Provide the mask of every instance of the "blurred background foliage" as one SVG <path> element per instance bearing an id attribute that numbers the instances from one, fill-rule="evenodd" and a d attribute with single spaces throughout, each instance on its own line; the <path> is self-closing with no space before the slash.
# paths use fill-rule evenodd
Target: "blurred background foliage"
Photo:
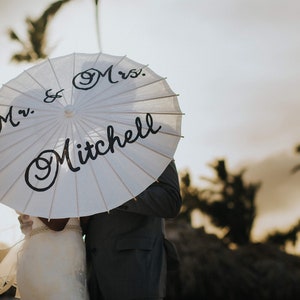
<path id="1" fill-rule="evenodd" d="M 256 214 L 256 196 L 263 182 L 248 183 L 244 178 L 245 169 L 235 174 L 228 170 L 225 160 L 217 160 L 210 164 L 215 176 L 211 178 L 202 178 L 206 183 L 205 188 L 194 187 L 189 171 L 181 172 L 180 181 L 183 204 L 181 212 L 175 220 L 167 220 L 167 236 L 177 247 L 181 262 L 179 269 L 169 271 L 168 275 L 167 300 L 198 299 L 217 300 L 266 299 L 279 300 L 300 299 L 300 256 L 287 253 L 287 245 L 296 245 L 300 227 L 300 220 L 295 224 L 291 224 L 288 230 L 268 233 L 263 240 L 258 243 L 252 241 L 251 233 Z M 34 62 L 49 56 L 52 45 L 48 46 L 47 31 L 50 22 L 55 16 L 70 0 L 60 0 L 52 3 L 37 19 L 27 18 L 25 24 L 27 31 L 27 38 L 21 39 L 16 31 L 10 28 L 8 34 L 11 40 L 19 44 L 21 48 L 17 53 L 12 54 L 11 60 L 15 63 L 26 62 Z M 193 216 L 196 211 L 209 218 L 211 225 L 217 229 L 218 234 L 207 233 L 205 226 L 198 228 L 193 227 Z M 0 297 L 9 300 L 14 291 L 9 291 Z M 293 175 L 300 170 L 300 164 L 291 169 Z M 97 21 L 99 1 L 94 1 Z M 296 145 L 295 151 L 300 154 L 300 145 Z"/>

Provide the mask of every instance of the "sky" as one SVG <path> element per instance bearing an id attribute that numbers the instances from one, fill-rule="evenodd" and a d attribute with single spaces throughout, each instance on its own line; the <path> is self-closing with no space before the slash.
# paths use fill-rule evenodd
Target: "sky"
<path id="1" fill-rule="evenodd" d="M 291 168 L 300 162 L 300 156 L 295 154 L 293 150 L 300 141 L 300 95 L 299 91 L 300 73 L 300 2 L 296 0 L 124 0 L 100 0 L 100 29 L 101 49 L 97 46 L 95 12 L 92 0 L 74 0 L 63 8 L 53 21 L 49 29 L 50 57 L 76 52 L 102 52 L 117 55 L 126 55 L 136 61 L 147 64 L 157 73 L 165 77 L 173 90 L 178 93 L 181 109 L 184 113 L 182 128 L 183 138 L 180 142 L 175 155 L 178 171 L 189 170 L 196 185 L 203 184 L 199 177 L 213 175 L 208 165 L 217 159 L 226 159 L 228 169 L 237 172 L 242 168 L 247 168 L 246 177 L 249 181 L 262 181 L 263 185 L 258 194 L 257 201 L 258 214 L 253 233 L 258 237 L 275 228 L 285 228 L 295 223 L 300 217 L 299 186 L 300 174 L 290 175 Z M 31 65 L 27 64 L 15 65 L 10 62 L 11 53 L 19 50 L 19 46 L 8 39 L 7 28 L 14 28 L 23 37 L 25 33 L 24 24 L 25 16 L 36 17 L 53 1 L 43 0 L 0 0 L 0 83 L 3 84 Z M 0 207 L 6 216 L 2 226 L 8 228 L 7 233 L 16 226 L 14 213 L 4 207 Z"/>

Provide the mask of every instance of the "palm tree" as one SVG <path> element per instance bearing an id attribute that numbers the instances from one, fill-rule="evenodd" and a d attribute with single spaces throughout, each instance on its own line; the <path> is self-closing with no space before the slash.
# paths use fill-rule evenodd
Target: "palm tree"
<path id="1" fill-rule="evenodd" d="M 181 194 L 183 202 L 180 214 L 179 215 L 176 220 L 180 221 L 184 221 L 190 224 L 192 223 L 192 214 L 195 209 L 199 209 L 200 194 L 200 190 L 196 187 L 194 187 L 191 183 L 191 177 L 188 171 L 183 172 L 185 173 L 180 174 L 180 186 Z"/>
<path id="2" fill-rule="evenodd" d="M 243 178 L 244 170 L 237 174 L 230 174 L 227 170 L 226 165 L 224 160 L 219 160 L 210 165 L 216 173 L 216 177 L 212 179 L 208 178 L 203 178 L 210 184 L 208 188 L 200 190 L 196 187 L 192 186 L 190 175 L 187 171 L 180 176 L 181 184 L 181 192 L 183 203 L 181 212 L 177 219 L 191 224 L 191 220 L 192 212 L 197 209 L 210 217 L 212 224 L 226 232 L 223 238 L 226 244 L 234 243 L 240 245 L 249 243 L 251 239 L 251 230 L 256 213 L 255 198 L 261 183 L 245 183 Z"/>
<path id="3" fill-rule="evenodd" d="M 293 246 L 295 246 L 297 242 L 297 238 L 298 234 L 300 231 L 300 219 L 297 223 L 285 232 L 282 232 L 276 231 L 273 233 L 268 235 L 266 239 L 266 242 L 269 243 L 276 245 L 281 249 L 284 250 L 286 244 L 289 240 L 291 242 Z"/>
<path id="4" fill-rule="evenodd" d="M 60 0 L 53 3 L 44 11 L 40 17 L 36 19 L 28 18 L 26 19 L 27 33 L 27 39 L 24 40 L 23 41 L 13 29 L 9 29 L 8 32 L 10 39 L 18 43 L 22 46 L 22 50 L 12 55 L 11 60 L 18 63 L 23 62 L 33 62 L 38 60 L 43 59 L 49 56 L 49 50 L 47 46 L 47 30 L 49 26 L 50 22 L 61 8 L 67 3 L 72 0 Z M 94 0 L 96 13 L 97 36 L 99 47 L 100 47 L 99 21 L 98 10 L 99 0 Z"/>
<path id="5" fill-rule="evenodd" d="M 294 167 L 293 167 L 291 171 L 292 173 L 293 174 L 299 171 L 300 169 L 300 164 L 298 164 Z M 295 152 L 298 154 L 300 154 L 300 144 L 295 147 Z"/>
<path id="6" fill-rule="evenodd" d="M 30 62 L 37 61 L 35 60 L 46 58 L 49 54 L 47 51 L 47 30 L 49 23 L 64 4 L 71 0 L 61 0 L 53 3 L 47 8 L 39 18 L 35 19 L 30 18 L 26 18 L 27 30 L 27 40 L 22 40 L 13 29 L 9 29 L 9 35 L 12 40 L 18 42 L 23 47 L 21 51 L 13 55 L 11 59 L 15 62 L 24 62 L 22 61 Z"/>
<path id="7" fill-rule="evenodd" d="M 199 206 L 202 211 L 210 216 L 212 223 L 216 226 L 226 231 L 224 237 L 224 241 L 228 244 L 233 243 L 239 245 L 241 245 L 249 243 L 251 239 L 251 231 L 256 212 L 255 201 L 256 193 L 260 187 L 260 183 L 245 183 L 243 177 L 245 169 L 237 174 L 230 174 L 227 170 L 225 160 L 217 160 L 215 163 L 210 165 L 214 170 L 216 174 L 216 177 L 212 179 L 205 178 L 211 185 L 211 187 L 202 191 L 201 196 L 203 200 L 200 199 Z"/>

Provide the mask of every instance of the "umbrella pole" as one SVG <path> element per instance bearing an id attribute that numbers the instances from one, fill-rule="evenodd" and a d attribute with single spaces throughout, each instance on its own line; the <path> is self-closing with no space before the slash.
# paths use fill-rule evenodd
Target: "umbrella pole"
<path id="1" fill-rule="evenodd" d="M 95 0 L 95 10 L 96 26 L 96 31 L 98 47 L 99 52 L 102 52 L 101 42 L 100 25 L 100 16 L 99 12 L 100 8 L 100 0 Z"/>

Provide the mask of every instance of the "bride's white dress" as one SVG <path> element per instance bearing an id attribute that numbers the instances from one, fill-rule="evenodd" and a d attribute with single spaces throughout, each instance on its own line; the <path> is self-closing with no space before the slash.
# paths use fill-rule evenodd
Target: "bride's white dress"
<path id="1" fill-rule="evenodd" d="M 33 222 L 33 230 L 26 238 L 22 250 L 18 253 L 17 270 L 17 284 L 21 296 L 21 300 L 88 300 L 86 282 L 86 266 L 85 249 L 78 219 L 70 219 L 64 230 L 58 232 L 50 230 L 37 218 L 32 218 Z"/>

